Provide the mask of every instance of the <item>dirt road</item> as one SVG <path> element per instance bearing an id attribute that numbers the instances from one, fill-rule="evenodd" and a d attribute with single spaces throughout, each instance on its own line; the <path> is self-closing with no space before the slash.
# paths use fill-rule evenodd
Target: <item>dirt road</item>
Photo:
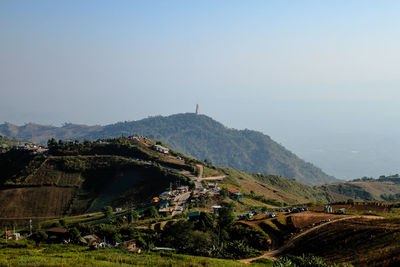
<path id="1" fill-rule="evenodd" d="M 383 219 L 383 217 L 373 216 L 357 216 L 353 215 L 355 216 L 349 216 L 347 217 L 334 220 L 324 223 L 305 231 L 305 232 L 301 233 L 290 240 L 280 248 L 275 250 L 267 251 L 262 255 L 257 257 L 239 260 L 238 261 L 242 263 L 250 263 L 255 260 L 263 258 L 266 258 L 272 260 L 277 260 L 276 256 L 277 256 L 297 240 L 306 235 L 312 232 L 317 230 L 322 227 L 340 221 L 348 220 L 358 218 L 379 219 Z"/>

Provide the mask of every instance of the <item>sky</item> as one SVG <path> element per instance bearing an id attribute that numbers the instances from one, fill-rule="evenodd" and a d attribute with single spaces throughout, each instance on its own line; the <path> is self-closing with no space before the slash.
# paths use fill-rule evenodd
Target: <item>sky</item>
<path id="1" fill-rule="evenodd" d="M 231 1 L 40 1 L 2 0 L 0 6 L 0 122 L 9 122 L 20 125 L 30 122 L 58 125 L 66 122 L 103 125 L 120 121 L 138 120 L 149 116 L 193 112 L 198 102 L 201 112 L 230 127 L 240 129 L 248 128 L 264 132 L 300 156 L 339 178 L 354 178 L 399 173 L 400 161 L 395 155 L 399 148 L 400 80 L 399 70 L 400 56 L 400 1 Z"/>

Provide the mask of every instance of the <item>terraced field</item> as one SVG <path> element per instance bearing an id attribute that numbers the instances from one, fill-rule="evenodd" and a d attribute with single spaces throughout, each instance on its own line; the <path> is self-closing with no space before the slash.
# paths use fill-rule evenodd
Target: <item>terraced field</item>
<path id="1" fill-rule="evenodd" d="M 385 219 L 378 217 L 366 216 L 364 217 L 357 217 L 352 219 L 337 221 L 321 227 L 297 239 L 287 248 L 280 253 L 283 254 L 292 254 L 294 255 L 311 254 L 321 257 L 328 262 L 345 263 L 350 263 L 356 266 L 399 266 L 400 260 L 400 219 Z"/>

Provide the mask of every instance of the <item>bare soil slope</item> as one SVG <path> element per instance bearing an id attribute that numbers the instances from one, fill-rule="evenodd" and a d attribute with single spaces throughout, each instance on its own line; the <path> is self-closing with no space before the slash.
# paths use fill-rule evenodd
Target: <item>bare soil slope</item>
<path id="1" fill-rule="evenodd" d="M 76 188 L 68 188 L 49 186 L 43 186 L 41 187 L 17 188 L 0 190 L 0 217 L 3 222 L 11 219 L 18 218 L 23 221 L 29 220 L 29 218 L 34 218 L 44 217 L 41 219 L 48 218 L 61 217 L 68 207 L 73 196 L 78 189 Z"/>
<path id="2" fill-rule="evenodd" d="M 350 263 L 356 266 L 399 266 L 400 260 L 400 219 L 387 219 L 367 217 L 357 218 L 352 219 L 337 221 L 321 227 L 297 239 L 280 254 L 291 254 L 295 255 L 312 254 L 324 258 L 327 262 L 346 263 Z"/>

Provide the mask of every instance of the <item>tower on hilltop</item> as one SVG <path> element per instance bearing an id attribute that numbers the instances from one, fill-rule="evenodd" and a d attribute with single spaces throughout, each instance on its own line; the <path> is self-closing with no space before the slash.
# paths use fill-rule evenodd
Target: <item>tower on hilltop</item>
<path id="1" fill-rule="evenodd" d="M 196 104 L 196 115 L 197 115 L 201 114 L 199 112 L 199 106 L 200 105 Z"/>

